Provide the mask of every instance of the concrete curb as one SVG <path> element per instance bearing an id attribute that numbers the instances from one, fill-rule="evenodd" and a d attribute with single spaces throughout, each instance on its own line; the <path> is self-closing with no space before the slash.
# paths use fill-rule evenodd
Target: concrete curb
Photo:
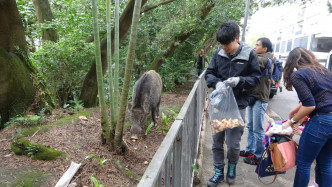
<path id="1" fill-rule="evenodd" d="M 202 122 L 201 133 L 199 146 L 199 150 L 198 155 L 199 153 L 197 160 L 197 164 L 199 171 L 201 167 L 202 167 L 204 158 L 204 150 L 203 145 L 205 144 L 206 128 L 207 125 L 206 125 L 208 121 L 208 115 L 206 110 L 206 115 L 204 115 Z M 202 173 L 203 172 L 199 172 L 198 175 L 199 179 L 201 179 L 203 178 Z"/>

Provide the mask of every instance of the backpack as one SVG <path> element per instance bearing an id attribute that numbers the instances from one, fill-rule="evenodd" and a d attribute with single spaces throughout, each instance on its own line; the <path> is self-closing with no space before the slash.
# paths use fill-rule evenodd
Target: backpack
<path id="1" fill-rule="evenodd" d="M 272 78 L 274 82 L 279 82 L 279 81 L 281 77 L 283 67 L 282 66 L 282 62 L 281 62 L 277 60 L 275 60 L 274 69 L 272 73 Z"/>
<path id="2" fill-rule="evenodd" d="M 281 77 L 282 69 L 282 62 L 279 62 L 279 61 L 275 59 L 275 61 L 274 68 L 272 72 L 270 71 L 271 67 L 272 61 L 269 57 L 268 60 L 268 62 L 266 66 L 264 71 L 262 72 L 262 76 L 268 75 L 271 80 L 275 83 L 278 82 Z"/>
<path id="3" fill-rule="evenodd" d="M 262 76 L 268 75 L 270 79 L 272 76 L 270 72 L 272 61 L 269 57 L 268 59 L 268 62 L 267 63 L 264 71 L 262 72 Z"/>

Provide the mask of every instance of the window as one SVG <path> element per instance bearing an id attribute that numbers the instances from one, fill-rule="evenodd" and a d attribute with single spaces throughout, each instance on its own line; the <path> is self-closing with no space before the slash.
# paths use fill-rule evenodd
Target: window
<path id="1" fill-rule="evenodd" d="M 294 48 L 299 47 L 307 48 L 308 40 L 308 36 L 304 36 L 306 37 L 296 38 L 294 41 Z"/>
<path id="2" fill-rule="evenodd" d="M 279 52 L 280 44 L 280 43 L 279 41 L 276 45 L 276 47 L 275 52 Z"/>
<path id="3" fill-rule="evenodd" d="M 302 33 L 303 25 L 302 21 L 300 24 L 299 22 L 295 30 L 295 35 L 301 35 Z"/>
<path id="4" fill-rule="evenodd" d="M 290 52 L 291 50 L 292 44 L 292 40 L 288 40 L 287 43 L 287 45 L 286 52 Z"/>
<path id="5" fill-rule="evenodd" d="M 308 40 L 308 36 L 304 37 L 302 37 L 301 40 L 300 47 L 307 48 Z"/>
<path id="6" fill-rule="evenodd" d="M 285 52 L 286 45 L 286 41 L 284 41 L 281 43 L 281 47 L 280 52 L 283 53 Z"/>

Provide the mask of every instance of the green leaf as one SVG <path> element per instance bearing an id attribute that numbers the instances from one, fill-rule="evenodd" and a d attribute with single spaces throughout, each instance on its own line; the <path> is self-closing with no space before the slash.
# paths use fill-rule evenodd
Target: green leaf
<path id="1" fill-rule="evenodd" d="M 170 118 L 171 117 L 166 115 L 162 112 L 163 123 L 166 125 L 167 125 Z"/>
<path id="2" fill-rule="evenodd" d="M 101 164 L 102 165 L 107 161 L 111 160 L 110 159 L 106 159 L 102 161 Z"/>
<path id="3" fill-rule="evenodd" d="M 41 120 L 39 119 L 42 117 L 35 115 L 32 115 L 28 116 L 30 120 L 35 121 Z"/>
<path id="4" fill-rule="evenodd" d="M 192 167 L 194 171 L 198 174 L 198 170 L 195 164 L 192 164 Z"/>
<path id="5" fill-rule="evenodd" d="M 15 120 L 20 121 L 22 121 L 26 119 L 24 117 L 20 117 Z"/>
<path id="6" fill-rule="evenodd" d="M 90 177 L 90 178 L 93 182 L 95 186 L 96 187 L 100 186 L 99 185 L 99 184 L 96 178 L 94 177 Z"/>
<path id="7" fill-rule="evenodd" d="M 162 118 L 164 119 L 166 117 L 164 113 L 162 111 Z"/>
<path id="8" fill-rule="evenodd" d="M 86 159 L 94 157 L 98 157 L 96 155 L 92 154 L 87 156 L 84 158 Z"/>
<path id="9" fill-rule="evenodd" d="M 176 120 L 178 114 L 173 110 L 170 111 L 173 113 L 173 119 Z"/>
<path id="10" fill-rule="evenodd" d="M 154 123 L 152 121 L 146 130 L 145 134 L 146 136 L 152 127 Z"/>

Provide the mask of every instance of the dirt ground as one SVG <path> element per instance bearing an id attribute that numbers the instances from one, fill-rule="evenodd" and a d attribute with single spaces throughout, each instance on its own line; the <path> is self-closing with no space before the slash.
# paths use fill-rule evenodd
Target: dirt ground
<path id="1" fill-rule="evenodd" d="M 76 183 L 77 187 L 94 186 L 90 177 L 95 177 L 99 184 L 103 184 L 105 187 L 112 186 L 136 186 L 139 180 L 128 176 L 137 176 L 141 177 L 166 134 L 165 128 L 160 128 L 162 123 L 162 116 L 158 120 L 158 126 L 152 127 L 147 136 L 135 142 L 130 141 L 130 135 L 129 128 L 124 130 L 124 143 L 128 148 L 125 155 L 117 155 L 109 151 L 107 146 L 102 145 L 101 138 L 100 115 L 98 108 L 94 109 L 84 109 L 91 111 L 93 115 L 85 120 L 81 120 L 77 119 L 68 124 L 61 126 L 55 126 L 46 132 L 37 132 L 32 135 L 27 137 L 30 141 L 48 146 L 52 148 L 67 153 L 66 157 L 50 161 L 46 161 L 32 160 L 31 157 L 14 155 L 10 147 L 11 138 L 17 134 L 17 128 L 6 128 L 0 132 L 0 186 L 30 186 L 28 185 L 23 185 L 28 183 L 32 186 L 54 186 L 69 167 L 72 161 L 83 164 L 73 178 L 72 183 Z M 193 84 L 187 84 L 184 86 L 180 86 L 175 92 L 162 95 L 162 101 L 160 111 L 170 115 L 169 109 L 177 108 L 180 109 L 191 89 Z M 70 115 L 60 108 L 53 111 L 51 116 L 48 117 L 49 122 L 56 120 L 59 115 L 65 117 Z M 86 155 L 93 154 L 103 159 L 110 159 L 101 166 L 96 158 L 85 159 Z M 173 121 L 172 116 L 168 125 L 170 127 Z M 118 160 L 120 164 L 116 164 Z M 134 174 L 130 175 L 130 171 Z"/>

